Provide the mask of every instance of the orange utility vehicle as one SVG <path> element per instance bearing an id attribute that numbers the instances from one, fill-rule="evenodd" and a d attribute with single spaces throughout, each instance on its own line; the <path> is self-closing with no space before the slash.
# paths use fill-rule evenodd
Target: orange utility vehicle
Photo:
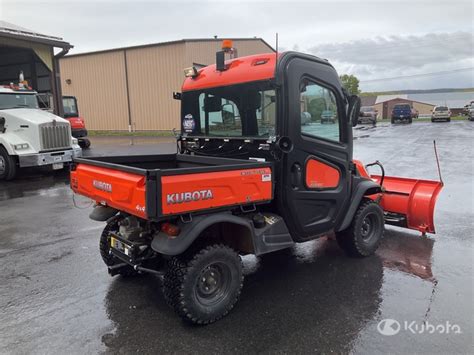
<path id="1" fill-rule="evenodd" d="M 73 137 L 78 139 L 78 143 L 81 148 L 86 149 L 90 148 L 91 143 L 89 139 L 87 138 L 88 132 L 86 128 L 84 119 L 80 115 L 78 109 L 77 98 L 73 96 L 62 96 L 64 112 L 64 118 L 70 122 L 72 135 Z"/>
<path id="2" fill-rule="evenodd" d="M 178 138 L 179 153 L 170 155 L 96 157 L 76 159 L 71 172 L 72 190 L 97 201 L 90 218 L 107 223 L 100 239 L 100 253 L 111 274 L 132 275 L 143 272 L 162 275 L 164 296 L 179 315 L 191 323 L 208 324 L 226 315 L 238 301 L 243 281 L 240 255 L 251 254 L 260 255 L 289 247 L 334 232 L 341 247 L 352 256 L 367 256 L 373 254 L 382 238 L 385 222 L 434 234 L 433 210 L 441 182 L 368 175 L 363 165 L 352 158 L 352 129 L 359 117 L 360 100 L 343 90 L 337 72 L 326 60 L 295 52 L 263 54 L 237 58 L 231 44 L 227 41 L 222 51 L 216 54 L 216 64 L 200 69 L 186 68 L 182 93 L 175 93 L 173 98 L 181 100 L 181 134 Z M 322 115 L 329 110 L 334 114 L 335 124 L 322 124 Z M 230 60 L 224 61 L 227 53 L 231 54 Z"/>

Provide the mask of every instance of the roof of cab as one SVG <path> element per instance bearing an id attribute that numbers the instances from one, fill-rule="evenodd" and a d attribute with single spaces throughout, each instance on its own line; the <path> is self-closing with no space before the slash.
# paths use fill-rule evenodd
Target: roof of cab
<path id="1" fill-rule="evenodd" d="M 12 89 L 12 88 L 8 86 L 4 86 L 0 85 L 0 93 L 17 93 L 32 94 L 36 94 L 36 91 L 32 90 L 24 89 Z"/>
<path id="2" fill-rule="evenodd" d="M 188 91 L 199 90 L 208 88 L 239 84 L 248 82 L 266 80 L 274 78 L 275 74 L 276 61 L 277 53 L 266 53 L 237 58 L 226 61 L 227 70 L 223 71 L 217 71 L 215 63 L 198 70 L 198 76 L 194 78 L 187 77 L 182 86 L 182 91 Z"/>

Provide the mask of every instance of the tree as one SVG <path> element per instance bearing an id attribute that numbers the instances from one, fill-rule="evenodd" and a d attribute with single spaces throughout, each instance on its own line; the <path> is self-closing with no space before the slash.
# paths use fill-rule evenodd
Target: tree
<path id="1" fill-rule="evenodd" d="M 348 94 L 357 95 L 360 93 L 359 86 L 359 81 L 357 77 L 353 75 L 343 74 L 345 75 L 340 76 L 340 79 L 344 88 L 350 93 Z"/>

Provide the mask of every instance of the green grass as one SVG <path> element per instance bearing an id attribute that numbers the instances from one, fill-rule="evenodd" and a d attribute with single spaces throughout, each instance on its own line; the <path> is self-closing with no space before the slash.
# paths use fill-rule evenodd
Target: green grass
<path id="1" fill-rule="evenodd" d="M 110 131 L 92 130 L 88 130 L 88 135 L 92 137 L 98 137 L 102 136 L 107 137 L 115 136 L 122 137 L 173 137 L 174 133 L 171 131 L 137 131 L 133 132 L 123 131 Z"/>

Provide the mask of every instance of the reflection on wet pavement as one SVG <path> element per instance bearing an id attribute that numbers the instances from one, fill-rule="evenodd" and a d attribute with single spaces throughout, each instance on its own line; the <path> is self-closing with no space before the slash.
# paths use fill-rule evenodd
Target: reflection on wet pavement
<path id="1" fill-rule="evenodd" d="M 387 174 L 437 179 L 437 172 L 432 149 L 432 139 L 437 139 L 445 186 L 439 198 L 435 216 L 437 235 L 422 238 L 418 233 L 388 226 L 383 241 L 375 256 L 361 259 L 348 258 L 341 252 L 332 238 L 327 237 L 259 258 L 248 256 L 243 257 L 246 279 L 240 302 L 226 318 L 211 326 L 197 327 L 184 324 L 163 301 L 160 280 L 148 274 L 134 278 L 109 277 L 98 253 L 98 237 L 104 224 L 88 220 L 89 209 L 75 208 L 66 172 L 52 174 L 29 172 L 22 174 L 17 181 L 0 184 L 0 310 L 0 353 L 183 353 L 254 353 L 258 352 L 327 353 L 470 353 L 472 349 L 473 303 L 473 265 L 472 222 L 474 218 L 473 201 L 473 146 L 472 127 L 466 122 L 453 122 L 449 125 L 417 124 L 356 130 L 353 134 L 370 136 L 356 141 L 354 156 L 367 163 L 377 159 L 384 164 Z M 385 318 L 434 324 L 455 323 L 461 327 L 463 334 L 415 334 L 405 331 L 393 336 L 380 335 L 376 325 Z M 152 140 L 131 146 L 128 139 L 95 141 L 89 155 L 123 154 L 153 154 L 174 152 L 174 143 L 157 143 Z M 87 201 L 77 199 L 76 204 L 86 208 Z"/>

